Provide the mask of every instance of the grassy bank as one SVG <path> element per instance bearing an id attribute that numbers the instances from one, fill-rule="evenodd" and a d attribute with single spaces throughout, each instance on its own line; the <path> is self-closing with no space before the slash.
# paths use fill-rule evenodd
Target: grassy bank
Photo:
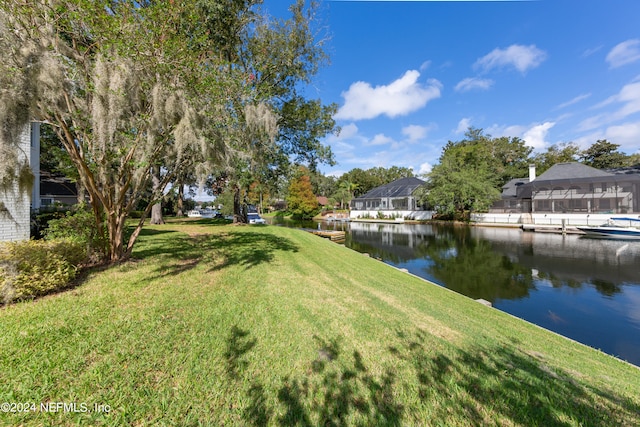
<path id="1" fill-rule="evenodd" d="M 35 402 L 37 412 L 0 413 L 0 425 L 65 425 L 81 423 L 97 425 L 472 425 L 588 425 L 592 426 L 637 425 L 640 420 L 640 369 L 553 334 L 308 233 L 279 227 L 216 225 L 214 220 L 182 221 L 145 229 L 131 262 L 91 274 L 74 290 L 0 310 L 0 402 Z M 42 412 L 40 403 L 76 403 L 76 411 Z"/>

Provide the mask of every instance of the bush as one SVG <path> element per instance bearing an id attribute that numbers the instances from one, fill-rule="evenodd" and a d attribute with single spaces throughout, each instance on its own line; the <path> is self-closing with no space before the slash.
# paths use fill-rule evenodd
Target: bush
<path id="1" fill-rule="evenodd" d="M 35 239 L 42 239 L 48 227 L 48 223 L 52 220 L 62 218 L 70 211 L 71 207 L 67 206 L 62 207 L 55 205 L 40 208 L 40 210 L 31 214 L 31 237 Z"/>
<path id="2" fill-rule="evenodd" d="M 144 212 L 143 210 L 132 210 L 129 214 L 129 218 L 135 219 L 139 219 L 143 217 L 142 216 Z"/>
<path id="3" fill-rule="evenodd" d="M 84 246 L 84 258 L 82 262 L 89 260 L 96 261 L 103 258 L 106 250 L 108 240 L 106 235 L 99 233 L 96 223 L 94 214 L 86 209 L 84 205 L 77 205 L 73 211 L 69 212 L 61 218 L 57 219 L 51 219 L 48 224 L 48 227 L 44 234 L 46 240 L 53 240 L 62 239 L 71 240 Z"/>
<path id="4" fill-rule="evenodd" d="M 0 247 L 0 297 L 3 303 L 9 303 L 16 300 L 31 299 L 67 287 L 75 277 L 79 266 L 85 258 L 85 251 L 82 242 L 66 239 L 52 241 L 33 240 L 18 242 L 9 242 Z"/>

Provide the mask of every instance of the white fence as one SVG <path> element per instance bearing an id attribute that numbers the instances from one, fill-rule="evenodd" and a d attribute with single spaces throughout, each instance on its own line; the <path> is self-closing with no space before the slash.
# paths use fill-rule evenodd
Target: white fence
<path id="1" fill-rule="evenodd" d="M 509 224 L 518 225 L 522 224 L 545 225 L 563 225 L 563 219 L 566 226 L 599 225 L 605 222 L 610 218 L 614 217 L 625 217 L 640 218 L 639 214 L 592 214 L 544 213 L 523 214 L 517 213 L 505 214 L 507 213 L 475 213 L 471 215 L 471 222 L 488 224 L 505 225 Z"/>

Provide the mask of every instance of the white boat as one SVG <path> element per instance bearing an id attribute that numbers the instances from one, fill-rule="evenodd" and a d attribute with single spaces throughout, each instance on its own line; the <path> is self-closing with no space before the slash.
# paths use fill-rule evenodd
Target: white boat
<path id="1" fill-rule="evenodd" d="M 616 218 L 611 218 L 605 223 L 599 226 L 592 227 L 590 226 L 578 226 L 576 228 L 582 231 L 589 237 L 599 237 L 621 239 L 640 240 L 640 218 L 620 217 L 614 217 Z"/>

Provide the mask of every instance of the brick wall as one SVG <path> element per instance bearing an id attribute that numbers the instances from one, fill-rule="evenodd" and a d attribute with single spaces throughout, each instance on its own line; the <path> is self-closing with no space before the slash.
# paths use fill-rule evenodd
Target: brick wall
<path id="1" fill-rule="evenodd" d="M 0 200 L 4 205 L 4 209 L 0 209 L 0 241 L 12 241 L 29 239 L 30 235 L 30 214 L 31 192 L 20 192 L 16 182 L 14 186 L 7 191 L 0 191 Z M 31 125 L 27 124 L 20 136 L 18 154 L 21 161 L 24 161 L 31 152 Z"/>

